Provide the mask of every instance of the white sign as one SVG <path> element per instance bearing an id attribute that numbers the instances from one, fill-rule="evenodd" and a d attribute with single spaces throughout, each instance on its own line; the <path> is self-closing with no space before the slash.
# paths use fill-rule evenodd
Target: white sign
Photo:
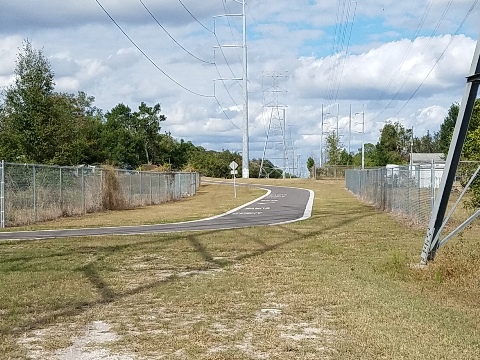
<path id="1" fill-rule="evenodd" d="M 233 174 L 233 179 L 234 195 L 235 199 L 237 197 L 236 190 L 236 183 L 235 185 L 236 180 L 236 176 L 234 176 L 238 174 L 238 171 L 236 170 L 238 166 L 238 165 L 235 161 L 232 161 L 229 165 L 230 168 L 232 169 L 231 174 L 232 176 Z"/>

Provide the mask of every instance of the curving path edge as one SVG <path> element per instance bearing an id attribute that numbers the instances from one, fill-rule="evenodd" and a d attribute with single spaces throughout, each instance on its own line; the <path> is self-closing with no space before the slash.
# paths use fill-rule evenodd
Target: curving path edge
<path id="1" fill-rule="evenodd" d="M 91 236 L 122 235 L 131 235 L 209 230 L 221 230 L 263 225 L 279 225 L 308 219 L 311 215 L 314 197 L 314 191 L 306 189 L 289 187 L 262 185 L 237 184 L 241 186 L 252 186 L 267 190 L 266 194 L 248 203 L 222 214 L 205 219 L 183 222 L 165 224 L 130 226 L 73 229 L 65 229 L 30 231 L 0 232 L 0 240 L 36 240 L 56 238 Z M 207 183 L 223 183 L 212 181 L 203 181 Z"/>

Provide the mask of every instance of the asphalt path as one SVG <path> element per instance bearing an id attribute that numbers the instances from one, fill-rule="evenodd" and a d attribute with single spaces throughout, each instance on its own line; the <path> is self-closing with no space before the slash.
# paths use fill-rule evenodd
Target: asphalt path
<path id="1" fill-rule="evenodd" d="M 0 232 L 0 240 L 37 240 L 55 238 L 114 235 L 129 235 L 163 233 L 190 231 L 217 230 L 239 228 L 262 225 L 276 225 L 294 222 L 310 218 L 312 209 L 314 196 L 313 191 L 297 188 L 260 185 L 252 185 L 238 184 L 242 186 L 252 186 L 267 190 L 267 193 L 253 201 L 220 215 L 200 220 L 166 224 L 132 226 L 67 229 L 32 231 Z"/>

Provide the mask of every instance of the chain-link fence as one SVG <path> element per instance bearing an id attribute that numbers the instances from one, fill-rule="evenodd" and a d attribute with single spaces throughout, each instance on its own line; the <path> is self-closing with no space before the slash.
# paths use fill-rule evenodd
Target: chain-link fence
<path id="1" fill-rule="evenodd" d="M 0 168 L 0 189 L 1 227 L 20 226 L 67 216 L 79 215 L 109 209 L 124 209 L 147 205 L 152 205 L 174 200 L 178 200 L 182 197 L 194 195 L 199 186 L 200 178 L 199 173 L 170 173 L 112 170 L 90 167 L 65 167 L 6 163 L 2 161 Z"/>
<path id="2" fill-rule="evenodd" d="M 443 172 L 444 163 L 433 163 L 419 164 L 411 166 L 388 166 L 383 168 L 360 170 L 346 170 L 346 188 L 352 192 L 363 200 L 371 203 L 380 209 L 386 211 L 390 211 L 405 218 L 413 224 L 421 226 L 428 225 L 432 208 L 435 200 L 435 190 L 440 184 Z"/>

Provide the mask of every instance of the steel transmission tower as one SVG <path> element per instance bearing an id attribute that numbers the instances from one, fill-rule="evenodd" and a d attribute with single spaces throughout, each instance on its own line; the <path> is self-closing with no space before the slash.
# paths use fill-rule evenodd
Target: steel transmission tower
<path id="1" fill-rule="evenodd" d="M 480 215 L 480 210 L 478 210 L 468 219 L 443 239 L 440 239 L 441 233 L 451 214 L 450 212 L 445 220 L 445 216 L 450 195 L 453 185 L 461 154 L 466 137 L 480 83 L 480 41 L 477 40 L 477 44 L 472 62 L 465 89 L 451 141 L 440 186 L 438 190 L 431 216 L 421 256 L 421 264 L 426 264 L 428 260 L 433 260 L 439 248 L 445 244 L 450 238 L 467 226 Z M 470 181 L 473 181 L 477 174 L 476 172 Z"/>
<path id="2" fill-rule="evenodd" d="M 242 17 L 242 45 L 218 45 L 213 48 L 237 48 L 241 47 L 243 55 L 243 76 L 239 79 L 235 78 L 230 80 L 243 80 L 243 115 L 242 138 L 242 178 L 249 178 L 249 125 L 248 102 L 248 71 L 247 67 L 248 63 L 247 58 L 247 37 L 246 30 L 247 32 L 246 15 L 246 0 L 232 0 L 242 5 L 242 14 L 227 14 L 216 16 L 213 18 L 226 17 Z M 216 79 L 223 81 L 227 79 L 220 79 Z"/>
<path id="3" fill-rule="evenodd" d="M 282 173 L 282 177 L 285 178 L 288 166 L 288 159 L 287 154 L 288 148 L 286 138 L 286 105 L 280 103 L 278 98 L 279 94 L 286 91 L 280 89 L 279 84 L 279 80 L 286 77 L 286 73 L 270 72 L 264 72 L 263 79 L 269 78 L 272 84 L 264 90 L 264 97 L 265 101 L 263 115 L 268 118 L 264 148 L 258 177 L 268 177 L 275 172 Z M 267 167 L 266 159 L 270 162 Z M 266 96 L 267 92 L 270 96 Z"/>

